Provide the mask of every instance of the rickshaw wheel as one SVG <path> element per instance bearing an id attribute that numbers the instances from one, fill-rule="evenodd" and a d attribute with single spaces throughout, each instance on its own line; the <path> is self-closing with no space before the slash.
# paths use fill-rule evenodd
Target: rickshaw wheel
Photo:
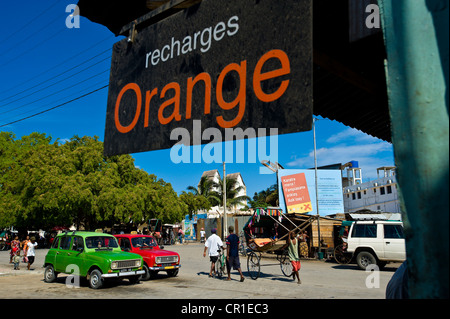
<path id="1" fill-rule="evenodd" d="M 260 273 L 260 259 L 258 255 L 254 252 L 250 252 L 247 257 L 247 265 L 249 274 L 251 278 L 251 279 L 255 280 L 259 277 Z"/>
<path id="2" fill-rule="evenodd" d="M 337 246 L 334 251 L 334 259 L 340 264 L 347 264 L 351 262 L 352 256 L 351 254 L 346 252 L 344 248 L 344 244 L 341 244 Z"/>
<path id="3" fill-rule="evenodd" d="M 292 265 L 288 257 L 287 251 L 285 251 L 280 254 L 279 259 L 281 270 L 284 275 L 284 276 L 289 277 L 292 275 Z"/>

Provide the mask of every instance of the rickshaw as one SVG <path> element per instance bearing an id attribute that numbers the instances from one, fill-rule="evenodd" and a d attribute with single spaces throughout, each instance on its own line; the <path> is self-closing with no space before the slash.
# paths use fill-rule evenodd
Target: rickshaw
<path id="1" fill-rule="evenodd" d="M 338 264 L 349 264 L 352 259 L 352 254 L 347 252 L 347 228 L 348 228 L 352 225 L 353 221 L 342 221 L 342 225 L 340 226 L 339 235 L 339 241 L 336 246 L 334 250 L 334 258 Z"/>
<path id="2" fill-rule="evenodd" d="M 292 267 L 287 252 L 288 243 L 287 238 L 289 231 L 293 231 L 297 232 L 305 230 L 314 220 L 315 216 L 304 215 L 305 217 L 300 224 L 296 224 L 285 214 L 283 214 L 281 209 L 277 208 L 257 208 L 255 212 L 245 225 L 243 229 L 246 242 L 248 248 L 247 257 L 247 266 L 250 277 L 255 281 L 260 275 L 262 253 L 271 253 L 276 254 L 276 259 L 280 265 L 281 271 L 284 276 L 288 277 L 292 275 Z"/>

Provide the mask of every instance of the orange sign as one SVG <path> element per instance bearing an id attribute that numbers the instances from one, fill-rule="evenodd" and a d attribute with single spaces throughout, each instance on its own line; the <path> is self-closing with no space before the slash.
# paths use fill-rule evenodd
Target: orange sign
<path id="1" fill-rule="evenodd" d="M 108 156 L 164 149 L 183 144 L 188 146 L 210 143 L 208 129 L 217 129 L 225 137 L 225 141 L 248 138 L 245 134 L 224 134 L 236 130 L 278 128 L 277 135 L 312 130 L 312 98 L 312 0 L 260 0 L 256 1 L 226 0 L 226 9 L 222 0 L 203 0 L 199 4 L 176 13 L 145 27 L 140 28 L 132 43 L 126 37 L 114 45 L 112 56 L 105 126 L 104 154 Z M 190 134 L 187 138 L 178 139 L 180 130 Z M 195 121 L 201 121 L 201 131 L 194 128 Z"/>
<path id="2" fill-rule="evenodd" d="M 284 195 L 288 213 L 307 213 L 313 211 L 312 206 L 308 190 L 306 179 L 304 173 L 300 173 L 293 175 L 285 176 L 281 178 Z"/>

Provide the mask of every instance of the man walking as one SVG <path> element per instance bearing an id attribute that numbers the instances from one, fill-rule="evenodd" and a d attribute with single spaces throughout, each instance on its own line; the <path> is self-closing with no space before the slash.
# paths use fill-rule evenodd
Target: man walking
<path id="1" fill-rule="evenodd" d="M 209 277 L 213 277 L 213 272 L 215 276 L 215 264 L 218 259 L 218 254 L 219 256 L 218 250 L 223 247 L 223 243 L 219 236 L 216 235 L 217 230 L 214 227 L 211 231 L 211 236 L 206 240 L 205 245 L 203 256 L 204 257 L 206 257 L 206 252 L 209 248 L 209 255 L 211 263 L 211 269 L 210 267 Z"/>
<path id="2" fill-rule="evenodd" d="M 34 237 L 31 237 L 31 242 L 30 240 L 27 244 L 27 254 L 26 254 L 28 261 L 27 268 L 29 271 L 31 266 L 34 262 L 35 258 L 35 248 L 38 244 L 36 242 Z"/>
<path id="3" fill-rule="evenodd" d="M 231 266 L 235 270 L 239 271 L 241 277 L 240 282 L 243 282 L 244 280 L 245 279 L 241 270 L 240 264 L 239 253 L 239 237 L 235 234 L 234 233 L 234 227 L 230 225 L 228 229 L 230 234 L 226 239 L 227 251 L 227 264 L 228 276 L 227 280 L 231 280 L 230 274 L 231 270 Z"/>
<path id="4" fill-rule="evenodd" d="M 289 234 L 288 239 L 289 248 L 288 246 L 288 256 L 292 265 L 293 269 L 293 270 L 292 274 L 294 281 L 297 276 L 298 282 L 296 283 L 301 284 L 301 281 L 299 275 L 299 271 L 301 267 L 299 254 L 298 251 L 298 240 L 294 232 L 290 230 Z"/>
<path id="5" fill-rule="evenodd" d="M 201 228 L 200 235 L 201 239 L 200 242 L 203 243 L 205 242 L 205 233 L 204 228 Z"/>

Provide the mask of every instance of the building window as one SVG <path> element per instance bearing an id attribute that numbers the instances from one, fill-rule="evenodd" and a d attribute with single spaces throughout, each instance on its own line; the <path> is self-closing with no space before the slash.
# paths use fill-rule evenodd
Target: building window
<path id="1" fill-rule="evenodd" d="M 352 193 L 352 200 L 355 200 L 356 198 L 355 193 Z"/>
<path id="2" fill-rule="evenodd" d="M 392 187 L 393 186 L 389 185 L 387 187 L 387 193 L 390 194 L 392 193 Z"/>
<path id="3" fill-rule="evenodd" d="M 384 195 L 385 193 L 385 187 L 380 187 L 380 195 Z"/>
<path id="4" fill-rule="evenodd" d="M 377 191 L 377 189 L 375 187 L 373 190 L 374 195 Z"/>
<path id="5" fill-rule="evenodd" d="M 368 194 L 367 193 L 365 189 L 364 191 L 364 195 Z"/>
<path id="6" fill-rule="evenodd" d="M 357 192 L 357 195 L 358 199 L 361 199 L 361 192 Z"/>

